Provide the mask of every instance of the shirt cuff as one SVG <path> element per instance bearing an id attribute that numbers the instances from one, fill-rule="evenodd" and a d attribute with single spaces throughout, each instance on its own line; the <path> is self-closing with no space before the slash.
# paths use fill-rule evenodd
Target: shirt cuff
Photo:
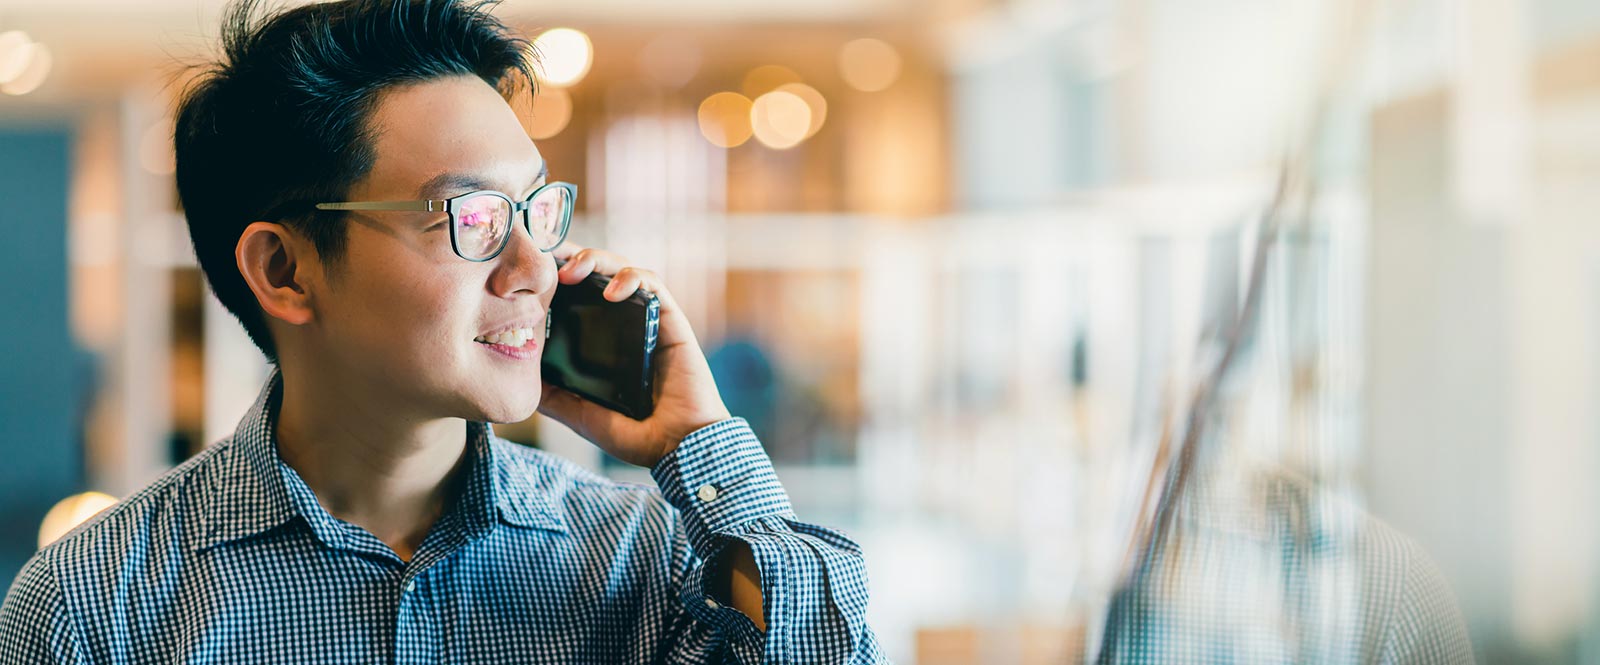
<path id="1" fill-rule="evenodd" d="M 733 535 L 739 526 L 769 516 L 794 517 L 790 503 L 760 442 L 743 418 L 732 418 L 702 428 L 686 436 L 676 449 L 660 461 L 651 472 L 665 499 L 681 513 L 690 544 L 703 558 L 717 550 L 716 535 Z"/>

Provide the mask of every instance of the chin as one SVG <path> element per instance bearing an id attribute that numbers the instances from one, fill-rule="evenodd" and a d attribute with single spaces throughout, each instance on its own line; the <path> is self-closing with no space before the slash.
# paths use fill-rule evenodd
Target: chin
<path id="1" fill-rule="evenodd" d="M 488 405 L 482 410 L 484 414 L 483 420 L 496 424 L 521 422 L 533 416 L 537 411 L 541 396 L 541 389 L 540 385 L 534 385 L 531 394 L 515 403 L 504 403 L 493 405 Z"/>

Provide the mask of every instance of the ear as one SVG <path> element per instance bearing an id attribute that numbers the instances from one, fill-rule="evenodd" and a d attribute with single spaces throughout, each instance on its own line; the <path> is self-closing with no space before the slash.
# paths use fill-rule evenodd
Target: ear
<path id="1" fill-rule="evenodd" d="M 267 315 L 294 325 L 303 325 L 311 320 L 313 312 L 303 270 L 316 261 L 286 227 L 280 224 L 258 221 L 246 227 L 237 243 L 235 252 L 237 267 L 254 294 L 261 308 Z"/>

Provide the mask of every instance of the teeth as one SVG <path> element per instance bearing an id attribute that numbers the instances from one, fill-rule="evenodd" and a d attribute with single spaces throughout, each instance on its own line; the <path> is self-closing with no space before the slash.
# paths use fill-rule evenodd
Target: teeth
<path id="1" fill-rule="evenodd" d="M 533 330 L 529 328 L 519 328 L 497 332 L 489 335 L 477 337 L 474 341 L 492 344 L 502 344 L 514 347 L 520 347 L 533 337 Z"/>

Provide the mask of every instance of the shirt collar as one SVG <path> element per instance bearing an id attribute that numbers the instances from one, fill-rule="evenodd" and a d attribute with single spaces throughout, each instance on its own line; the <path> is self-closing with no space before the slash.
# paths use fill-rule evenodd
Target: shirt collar
<path id="1" fill-rule="evenodd" d="M 320 540 L 332 547 L 348 546 L 351 526 L 327 513 L 301 478 L 278 454 L 274 432 L 282 391 L 281 371 L 274 365 L 256 400 L 237 425 L 230 444 L 217 452 L 214 469 L 207 479 L 204 519 L 195 547 L 200 549 L 266 532 L 296 516 L 301 516 Z M 520 445 L 498 439 L 487 422 L 467 421 L 468 471 L 462 493 L 440 519 L 469 538 L 487 533 L 498 520 L 517 526 L 565 531 L 565 522 L 551 495 L 558 480 L 554 475 L 518 462 L 521 457 L 507 448 Z"/>

